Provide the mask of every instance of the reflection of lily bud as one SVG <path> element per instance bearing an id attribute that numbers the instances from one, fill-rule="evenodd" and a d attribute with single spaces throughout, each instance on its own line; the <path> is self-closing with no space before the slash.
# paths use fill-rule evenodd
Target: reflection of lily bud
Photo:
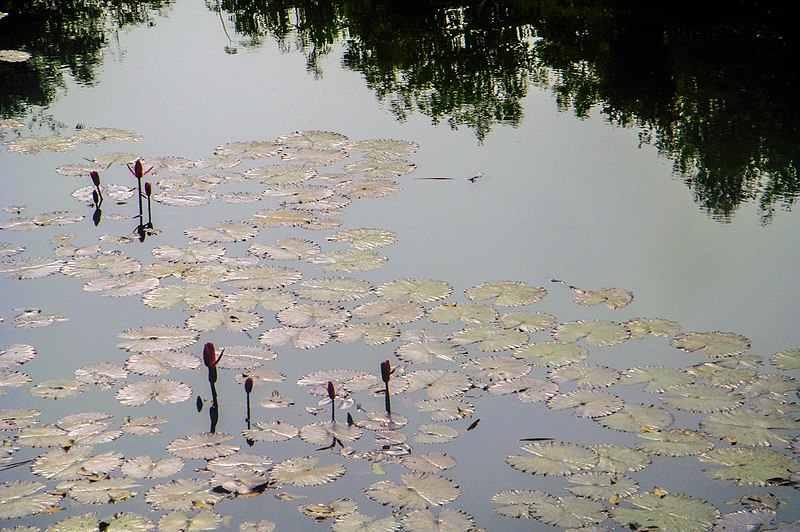
<path id="1" fill-rule="evenodd" d="M 254 382 L 252 377 L 248 377 L 245 381 L 244 386 L 246 394 L 250 394 L 251 393 L 253 388 Z"/>
<path id="2" fill-rule="evenodd" d="M 383 382 L 388 384 L 390 379 L 391 371 L 391 367 L 390 362 L 391 361 L 387 360 L 381 363 L 381 376 Z"/>
<path id="3" fill-rule="evenodd" d="M 99 173 L 96 171 L 90 171 L 90 176 L 94 185 L 94 186 L 99 188 L 100 184 L 100 180 Z"/>
<path id="4" fill-rule="evenodd" d="M 93 190 L 92 193 L 93 204 L 98 205 L 99 201 L 99 196 L 96 190 Z"/>
<path id="5" fill-rule="evenodd" d="M 336 392 L 334 386 L 334 384 L 330 381 L 328 381 L 327 386 L 327 390 L 328 396 L 332 402 L 334 400 L 336 396 Z"/>
<path id="6" fill-rule="evenodd" d="M 218 357 L 216 355 L 214 343 L 208 342 L 204 345 L 203 354 L 203 361 L 205 366 L 209 368 L 215 367 L 218 363 L 221 358 L 222 354 Z"/>
<path id="7" fill-rule="evenodd" d="M 152 194 L 152 187 L 150 182 L 145 182 L 145 193 L 148 198 L 150 198 Z"/>

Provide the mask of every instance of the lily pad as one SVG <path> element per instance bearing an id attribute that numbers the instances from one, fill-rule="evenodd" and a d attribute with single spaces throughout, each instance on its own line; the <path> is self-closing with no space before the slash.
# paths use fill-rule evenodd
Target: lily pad
<path id="1" fill-rule="evenodd" d="M 530 454 L 524 455 L 513 455 L 506 458 L 506 462 L 514 468 L 524 472 L 535 474 L 564 476 L 580 471 L 588 470 L 594 468 L 598 462 L 598 454 L 593 450 L 576 444 L 561 442 L 535 442 L 524 445 L 520 448 Z"/>
<path id="2" fill-rule="evenodd" d="M 587 417 L 596 418 L 609 415 L 621 409 L 624 405 L 624 401 L 618 397 L 610 393 L 597 390 L 586 390 L 582 389 L 567 393 L 556 395 L 550 398 L 547 402 L 548 407 L 555 410 L 574 408 L 573 414 L 579 417 Z"/>
<path id="3" fill-rule="evenodd" d="M 575 363 L 588 357 L 588 351 L 581 347 L 570 343 L 558 342 L 540 342 L 522 346 L 514 351 L 513 356 L 517 358 L 529 360 L 532 365 L 539 366 L 557 367 Z"/>
<path id="4" fill-rule="evenodd" d="M 450 324 L 457 320 L 465 324 L 487 324 L 493 322 L 497 319 L 497 312 L 491 307 L 486 305 L 475 303 L 445 303 L 427 310 L 426 316 L 431 322 L 442 324 Z"/>
<path id="5" fill-rule="evenodd" d="M 197 433 L 173 440 L 166 448 L 167 452 L 181 458 L 210 460 L 216 458 L 229 455 L 234 453 L 238 450 L 238 446 L 223 443 L 233 438 L 232 436 L 221 433 Z"/>
<path id="6" fill-rule="evenodd" d="M 777 431 L 800 429 L 800 421 L 776 414 L 767 414 L 741 409 L 736 409 L 730 411 L 713 413 L 700 422 L 700 428 L 710 435 L 728 439 L 732 438 L 738 444 L 751 446 L 768 446 L 774 443 L 779 445 L 787 443 L 792 439 L 789 435 Z"/>
<path id="7" fill-rule="evenodd" d="M 308 486 L 315 486 L 325 484 L 331 482 L 344 475 L 346 468 L 341 464 L 332 464 L 317 466 L 320 459 L 317 457 L 299 457 L 285 460 L 274 465 L 269 474 L 270 481 L 280 484 L 288 484 L 299 487 Z"/>
<path id="8" fill-rule="evenodd" d="M 144 380 L 129 384 L 119 390 L 115 396 L 120 403 L 130 406 L 140 406 L 144 405 L 150 401 L 155 400 L 163 404 L 169 404 L 182 402 L 187 400 L 191 395 L 192 391 L 190 387 L 184 383 L 172 380 Z"/>
<path id="9" fill-rule="evenodd" d="M 673 429 L 664 431 L 645 431 L 637 436 L 648 441 L 637 444 L 636 449 L 646 452 L 650 454 L 674 457 L 696 455 L 711 450 L 714 445 L 704 433 L 688 429 Z"/>
<path id="10" fill-rule="evenodd" d="M 651 493 L 640 493 L 627 498 L 623 502 L 635 506 L 635 508 L 619 506 L 612 508 L 611 517 L 625 528 L 631 525 L 642 527 L 653 527 L 659 530 L 679 530 L 689 532 L 702 532 L 708 530 L 719 516 L 719 511 L 712 505 L 706 501 L 680 494 L 669 493 L 663 496 L 656 495 Z"/>
<path id="11" fill-rule="evenodd" d="M 633 295 L 631 292 L 617 288 L 603 288 L 599 290 L 585 290 L 575 287 L 571 287 L 576 294 L 575 301 L 578 305 L 587 306 L 591 306 L 601 304 L 605 304 L 609 309 L 614 310 L 621 308 L 629 304 L 633 299 Z"/>
<path id="12" fill-rule="evenodd" d="M 433 506 L 439 506 L 450 503 L 457 498 L 460 493 L 460 489 L 452 480 L 435 474 L 423 475 L 412 473 L 401 475 L 402 485 L 387 481 L 376 482 L 364 490 L 367 496 L 376 502 L 398 509 L 423 509 Z"/>
<path id="13" fill-rule="evenodd" d="M 630 332 L 623 324 L 605 320 L 594 319 L 596 320 L 582 320 L 564 323 L 556 327 L 553 332 L 554 338 L 560 342 L 571 343 L 583 338 L 588 345 L 598 347 L 614 345 L 623 341 L 630 337 Z"/>
<path id="14" fill-rule="evenodd" d="M 480 284 L 465 291 L 466 296 L 472 300 L 480 300 L 495 299 L 494 304 L 498 306 L 507 307 L 513 307 L 532 304 L 542 299 L 547 293 L 545 289 L 541 287 L 535 287 L 524 282 L 518 281 L 501 281 L 497 282 L 489 282 Z"/>
<path id="15" fill-rule="evenodd" d="M 714 332 L 689 332 L 678 334 L 673 338 L 672 343 L 675 347 L 684 351 L 691 352 L 703 349 L 706 355 L 714 358 L 727 357 L 742 354 L 750 348 L 750 340 L 739 334 L 728 332 L 712 331 Z"/>

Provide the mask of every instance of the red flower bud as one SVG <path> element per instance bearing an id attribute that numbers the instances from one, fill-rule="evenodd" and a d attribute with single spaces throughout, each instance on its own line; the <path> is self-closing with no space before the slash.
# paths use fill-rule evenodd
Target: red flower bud
<path id="1" fill-rule="evenodd" d="M 254 382 L 252 377 L 248 377 L 245 381 L 244 385 L 245 393 L 249 395 L 252 391 L 254 383 Z"/>
<path id="2" fill-rule="evenodd" d="M 152 194 L 152 187 L 150 182 L 145 182 L 145 193 L 148 198 L 150 198 Z"/>
<path id="3" fill-rule="evenodd" d="M 96 171 L 90 171 L 90 176 L 95 187 L 99 187 L 100 185 L 100 180 L 99 173 Z"/>
<path id="4" fill-rule="evenodd" d="M 141 161 L 137 159 L 134 166 L 134 172 L 135 177 L 139 178 L 143 177 L 143 167 Z"/>
<path id="5" fill-rule="evenodd" d="M 381 363 L 381 376 L 384 383 L 388 383 L 390 379 L 391 371 L 391 367 L 390 362 L 391 361 L 387 360 Z"/>
<path id="6" fill-rule="evenodd" d="M 328 381 L 327 386 L 327 391 L 328 395 L 331 400 L 334 400 L 336 396 L 336 392 L 334 386 L 334 384 L 330 381 Z"/>
<path id="7" fill-rule="evenodd" d="M 213 343 L 208 342 L 204 345 L 203 354 L 203 361 L 205 366 L 209 368 L 215 367 L 219 360 L 216 356 L 215 347 Z"/>

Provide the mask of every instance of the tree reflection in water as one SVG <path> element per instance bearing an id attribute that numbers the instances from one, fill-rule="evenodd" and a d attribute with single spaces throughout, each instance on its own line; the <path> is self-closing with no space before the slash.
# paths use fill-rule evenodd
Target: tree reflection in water
<path id="1" fill-rule="evenodd" d="M 544 87 L 555 95 L 558 107 L 584 117 L 597 110 L 612 124 L 641 128 L 640 143 L 650 143 L 673 162 L 675 173 L 693 190 L 695 201 L 716 220 L 729 221 L 741 204 L 756 201 L 765 224 L 778 208 L 790 208 L 800 192 L 800 179 L 797 175 L 798 145 L 797 75 L 789 66 L 798 48 L 787 5 L 753 1 L 728 6 L 723 10 L 689 3 L 629 6 L 613 2 L 481 1 L 438 0 L 402 2 L 368 0 L 255 2 L 251 0 L 207 1 L 207 6 L 233 25 L 239 46 L 255 48 L 271 37 L 283 51 L 299 50 L 306 56 L 307 68 L 316 78 L 323 75 L 317 59 L 331 52 L 334 42 L 344 43 L 343 66 L 362 74 L 367 85 L 402 120 L 417 111 L 454 128 L 470 127 L 482 142 L 496 124 L 518 125 L 525 115 L 521 102 L 531 86 Z M 62 82 L 61 66 L 81 82 L 91 83 L 109 33 L 124 25 L 145 23 L 169 1 L 134 1 L 72 0 L 49 5 L 33 1 L 18 9 L 0 0 L 0 11 L 21 12 L 25 23 L 0 20 L 0 49 L 23 49 L 42 59 L 28 63 L 0 64 L 0 117 L 18 116 L 33 105 L 44 106 L 52 100 Z"/>

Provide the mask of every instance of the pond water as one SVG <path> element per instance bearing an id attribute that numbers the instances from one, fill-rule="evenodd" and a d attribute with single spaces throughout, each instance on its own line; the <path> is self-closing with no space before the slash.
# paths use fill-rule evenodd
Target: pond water
<path id="1" fill-rule="evenodd" d="M 676 529 L 709 529 L 716 516 L 744 509 L 735 499 L 772 494 L 781 500 L 774 516 L 767 510 L 751 515 L 773 523 L 800 519 L 797 491 L 797 350 L 800 346 L 799 217 L 788 209 L 799 186 L 790 183 L 771 207 L 763 201 L 771 182 L 762 182 L 725 210 L 702 185 L 675 174 L 675 161 L 649 128 L 615 126 L 599 104 L 577 117 L 532 67 L 510 111 L 485 119 L 486 109 L 435 114 L 449 93 L 413 94 L 418 106 L 404 109 L 400 92 L 381 94 L 381 88 L 403 85 L 371 63 L 354 13 L 349 36 L 309 52 L 308 27 L 316 28 L 312 11 L 288 10 L 284 14 L 301 29 L 278 42 L 265 15 L 261 33 L 248 31 L 247 9 L 180 0 L 157 9 L 159 3 L 131 4 L 145 13 L 105 28 L 92 64 L 57 71 L 46 104 L 30 95 L 3 95 L 4 113 L 22 124 L 2 130 L 6 144 L 0 152 L 3 256 L 1 346 L 6 382 L 19 370 L 32 380 L 3 388 L 3 490 L 16 481 L 36 481 L 52 495 L 37 508 L 4 515 L 3 525 L 45 528 L 91 511 L 100 519 L 131 511 L 168 530 L 188 526 L 170 511 L 202 516 L 210 530 L 269 520 L 281 530 L 322 528 L 297 507 L 349 497 L 363 515 L 392 519 L 411 530 L 426 506 L 443 521 L 474 518 L 473 527 L 494 530 L 573 528 L 583 525 L 622 529 L 634 522 Z M 304 305 L 303 283 L 332 276 L 366 281 L 373 288 L 404 279 L 441 280 L 453 289 L 397 318 L 396 330 L 426 329 L 451 356 L 426 358 L 405 353 L 410 335 L 370 346 L 361 339 L 344 343 L 343 323 L 321 328 L 321 346 L 299 350 L 274 338 L 288 318 L 262 306 L 252 310 L 264 323 L 238 327 L 247 309 L 238 307 L 230 327 L 187 329 L 187 317 L 224 308 L 217 295 L 201 310 L 154 297 L 163 286 L 191 287 L 191 273 L 168 277 L 166 268 L 193 240 L 185 232 L 227 220 L 245 232 L 206 261 L 226 268 L 227 280 L 207 278 L 207 292 L 233 294 L 245 260 L 287 268 L 303 279 L 275 283 Z M 199 357 L 161 376 L 142 376 L 131 358 L 151 348 L 121 348 L 123 332 L 149 326 L 175 326 L 192 337 L 176 350 L 201 357 L 206 341 L 221 347 L 248 346 L 274 350 L 251 394 L 251 423 L 281 420 L 299 428 L 327 421 L 328 405 L 313 413 L 329 379 L 347 396 L 345 378 L 324 376 L 315 386 L 300 386 L 297 380 L 321 370 L 344 369 L 372 373 L 372 392 L 350 382 L 352 405 L 336 417 L 343 426 L 348 413 L 363 428 L 368 412 L 384 411 L 380 362 L 400 368 L 391 377 L 393 414 L 409 419 L 392 434 L 364 429 L 362 438 L 325 449 L 310 436 L 249 445 L 244 435 L 247 397 L 240 381 L 251 369 L 231 369 L 220 359 L 215 402 Z M 125 457 L 182 458 L 182 471 L 156 479 L 135 477 L 115 459 L 88 469 L 54 473 L 75 456 L 74 446 L 46 469 L 27 463 L 77 437 L 64 431 L 44 444 L 29 444 L 35 431 L 81 412 L 107 412 L 112 432 L 130 417 L 161 416 L 167 420 L 153 436 L 125 434 L 94 446 L 86 456 L 114 451 Z M 66 275 L 79 261 L 59 245 L 117 250 L 141 264 L 163 267 L 156 292 L 114 298 L 83 288 L 95 271 Z M 252 482 L 240 495 L 205 470 L 206 462 L 169 443 L 211 430 L 245 453 L 261 455 L 265 483 Z M 165 197 L 182 172 L 158 166 L 144 178 L 153 184 L 152 235 L 119 241 L 148 219 L 147 201 L 139 222 L 135 179 L 122 162 L 170 156 L 205 162 L 185 171 L 205 198 L 193 206 Z M 318 174 L 294 190 L 285 209 L 323 222 L 275 226 L 260 212 L 282 208 L 288 190 L 248 170 L 303 162 L 294 131 L 319 149 L 328 141 L 341 159 L 326 165 L 307 162 Z M 597 465 L 598 444 L 633 447 L 675 429 L 699 430 L 699 441 L 723 450 L 681 457 L 629 452 L 631 464 Z M 74 370 L 103 362 L 126 366 L 130 375 L 106 388 L 86 383 L 81 394 L 55 399 L 36 397 L 39 382 L 75 378 Z M 79 141 L 68 151 L 19 152 L 14 138 L 56 134 L 66 137 L 102 127 L 134 131 L 138 140 Z M 106 189 L 99 223 L 92 223 L 90 168 L 72 177 L 56 171 L 116 152 L 131 154 L 100 170 L 101 186 L 122 185 L 135 194 L 119 204 Z M 134 405 L 120 403 L 132 383 L 164 378 L 182 382 L 193 390 L 178 403 Z M 305 455 L 346 473 L 310 475 L 320 486 L 301 486 L 268 466 Z M 210 160 L 221 145 L 278 139 L 279 154 L 248 159 L 227 169 L 225 160 Z M 395 138 L 401 151 L 381 163 L 383 169 L 401 159 L 415 166 L 368 175 L 362 141 Z M 512 307 L 468 289 L 507 280 L 547 290 Z M 368 257 L 347 267 L 331 254 L 350 248 L 341 230 L 383 229 Z M 620 308 L 578 304 L 572 286 L 591 291 L 614 286 L 635 296 Z M 627 512 L 636 502 L 691 507 L 682 494 L 703 502 L 682 522 Z M 366 314 L 371 302 L 391 302 L 382 289 L 355 300 L 331 301 L 353 313 L 350 324 L 375 324 L 396 318 Z M 280 239 L 311 241 L 318 246 L 300 260 L 274 260 L 257 252 Z M 154 502 L 161 485 L 191 477 L 209 481 L 195 494 L 170 503 Z M 30 256 L 66 262 L 61 272 L 21 281 L 16 269 Z M 456 465 L 415 476 L 404 454 L 445 453 Z M 507 324 L 502 315 L 523 311 L 550 314 L 555 321 L 528 332 Z M 584 389 L 568 377 L 570 370 L 593 372 L 584 416 L 562 407 Z M 674 366 L 664 391 L 645 391 L 638 367 Z M 536 401 L 523 402 L 514 394 L 496 395 L 506 376 L 530 378 Z M 419 402 L 439 396 L 462 401 L 462 411 L 432 419 Z M 676 322 L 665 334 L 628 339 L 638 317 Z M 489 321 L 460 323 L 440 317 L 470 303 L 483 305 Z M 573 333 L 580 320 L 610 320 L 612 340 Z M 616 431 L 604 419 L 624 403 L 623 413 L 641 404 L 654 406 Z M 525 345 L 567 341 L 565 358 L 537 359 Z M 19 327 L 25 308 L 68 319 L 39 327 Z M 82 219 L 63 225 L 24 219 L 58 210 Z M 612 484 L 576 500 L 568 490 L 590 479 Z M 281 410 L 257 406 L 276 390 L 296 403 Z M 15 429 L 17 408 L 36 408 L 35 427 Z M 488 327 L 510 338 L 482 348 L 474 335 Z M 113 492 L 113 505 L 101 487 L 105 475 L 135 483 Z M 332 191 L 346 206 L 326 209 L 307 198 Z M 376 186 L 375 176 L 388 180 L 385 197 L 359 197 L 358 190 Z M 726 454 L 758 465 L 744 471 L 721 469 Z M 518 43 L 548 47 L 543 32 L 519 32 Z M 512 457 L 558 451 L 548 466 Z M 454 384 L 422 382 L 428 370 L 442 371 Z M 522 489 L 512 510 L 492 497 Z M 444 9 L 455 29 L 472 12 Z M 397 486 L 417 482 L 415 494 L 403 503 Z M 712 343 L 707 351 L 687 349 L 686 338 Z M 630 479 L 638 484 L 639 494 L 613 490 Z M 425 74 L 423 65 L 401 71 L 408 79 Z M 89 504 L 84 491 L 96 491 L 106 504 Z M 562 498 L 535 502 L 531 489 Z M 403 440 L 382 451 L 378 436 Z M 362 529 L 343 517 L 333 527 Z M 492 363 L 508 373 L 486 375 Z M 90 186 L 83 201 L 71 194 Z M 373 530 L 391 530 L 394 525 L 383 521 Z M 212 445 L 207 458 L 226 453 Z M 782 459 L 781 468 L 757 462 Z M 25 365 L 5 363 L 19 354 Z M 66 523 L 85 531 L 87 521 Z M 509 517 L 517 511 L 540 519 Z M 741 428 L 762 423 L 762 432 Z M 588 471 L 609 477 L 575 476 Z M 0 23 L 14 25 L 14 12 Z"/>

